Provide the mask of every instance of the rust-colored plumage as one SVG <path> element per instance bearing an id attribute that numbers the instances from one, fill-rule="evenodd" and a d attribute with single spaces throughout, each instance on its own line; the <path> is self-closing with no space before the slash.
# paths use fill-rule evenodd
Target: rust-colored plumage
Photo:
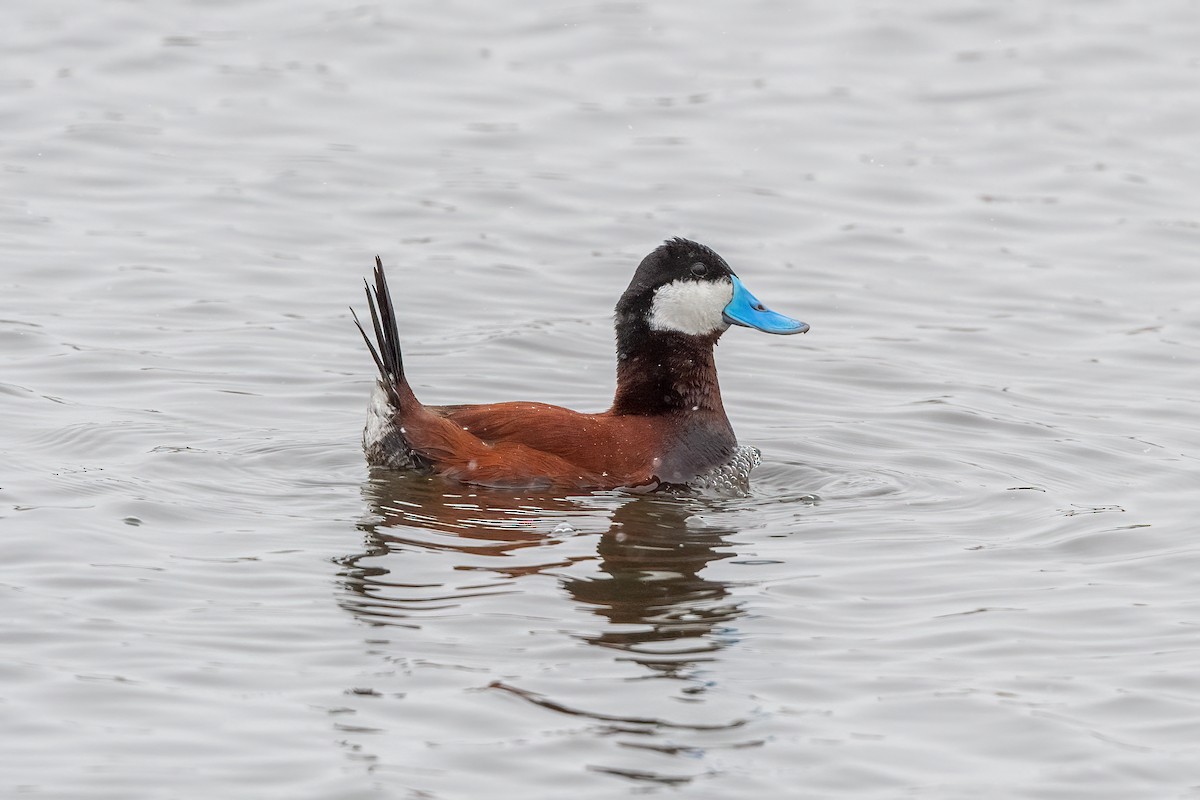
<path id="1" fill-rule="evenodd" d="M 494 487 L 575 489 L 648 488 L 685 483 L 729 460 L 737 445 L 721 401 L 712 347 L 730 323 L 760 326 L 731 316 L 738 281 L 722 258 L 701 245 L 679 239 L 669 241 L 644 259 L 617 308 L 618 370 L 617 390 L 612 409 L 594 415 L 537 402 L 509 402 L 479 405 L 425 406 L 416 398 L 405 376 L 395 311 L 381 260 L 377 256 L 373 287 L 366 286 L 374 341 L 355 314 L 354 319 L 381 374 L 363 440 L 369 463 L 430 471 L 460 482 Z M 747 294 L 761 312 L 773 315 Z"/>

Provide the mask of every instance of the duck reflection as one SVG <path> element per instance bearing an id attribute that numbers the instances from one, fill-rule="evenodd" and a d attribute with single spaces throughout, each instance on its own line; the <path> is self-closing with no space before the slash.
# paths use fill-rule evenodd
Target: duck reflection
<path id="1" fill-rule="evenodd" d="M 697 497 L 598 494 L 567 498 L 462 487 L 426 477 L 379 470 L 363 488 L 374 518 L 359 524 L 366 536 L 363 552 L 342 558 L 343 606 L 364 621 L 377 625 L 425 625 L 432 614 L 459 606 L 469 597 L 519 592 L 512 579 L 542 573 L 554 575 L 573 601 L 610 624 L 573 634 L 589 644 L 618 650 L 658 674 L 675 675 L 736 639 L 731 623 L 745 611 L 729 597 L 729 583 L 701 575 L 706 565 L 735 555 L 727 539 L 735 530 L 710 527 L 701 515 L 712 507 Z M 442 555 L 433 569 L 417 570 L 422 582 L 404 582 L 393 575 L 395 557 L 406 552 Z M 589 533 L 600 533 L 594 550 L 579 537 Z"/>
<path id="2" fill-rule="evenodd" d="M 601 535 L 597 548 L 600 569 L 593 575 L 563 578 L 563 586 L 578 603 L 591 607 L 596 614 L 608 619 L 614 627 L 580 637 L 594 644 L 626 651 L 632 659 L 659 672 L 673 674 L 731 641 L 730 623 L 743 613 L 740 604 L 730 601 L 726 582 L 703 577 L 700 573 L 707 564 L 734 556 L 725 537 L 736 532 L 697 526 L 699 510 L 690 498 L 644 497 L 623 504 L 612 514 L 610 528 Z"/>

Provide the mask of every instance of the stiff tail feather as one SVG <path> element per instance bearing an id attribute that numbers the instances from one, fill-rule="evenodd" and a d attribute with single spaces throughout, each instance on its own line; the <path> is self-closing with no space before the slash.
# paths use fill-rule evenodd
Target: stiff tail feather
<path id="1" fill-rule="evenodd" d="M 375 338 L 374 343 L 351 307 L 353 319 L 369 350 L 380 372 L 382 385 L 393 407 L 399 409 L 401 405 L 401 387 L 406 385 L 397 322 L 381 259 L 377 255 L 374 273 L 375 284 L 373 288 L 363 279 Z"/>

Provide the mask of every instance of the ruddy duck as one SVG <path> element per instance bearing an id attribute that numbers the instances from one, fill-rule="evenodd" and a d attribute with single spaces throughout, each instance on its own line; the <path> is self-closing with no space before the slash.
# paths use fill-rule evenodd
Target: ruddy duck
<path id="1" fill-rule="evenodd" d="M 721 256 L 705 246 L 677 237 L 664 243 L 643 259 L 616 307 L 617 385 L 611 409 L 593 415 L 537 402 L 509 402 L 473 405 L 425 406 L 415 397 L 404 372 L 395 313 L 381 260 L 376 257 L 375 288 L 366 287 L 375 342 L 354 314 L 354 319 L 381 374 L 369 406 L 363 449 L 370 464 L 435 473 L 463 483 L 506 488 L 599 489 L 702 486 L 746 480 L 750 469 L 760 461 L 756 448 L 739 447 L 722 404 L 713 352 L 717 339 L 733 324 L 775 334 L 805 333 L 810 326 L 765 308 L 746 288 Z"/>

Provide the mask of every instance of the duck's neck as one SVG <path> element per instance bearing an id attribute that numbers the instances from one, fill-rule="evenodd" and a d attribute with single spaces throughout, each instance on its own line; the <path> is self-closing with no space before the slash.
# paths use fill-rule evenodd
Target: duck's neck
<path id="1" fill-rule="evenodd" d="M 705 336 L 693 336 L 671 332 L 653 331 L 643 325 L 634 330 L 618 328 L 617 355 L 617 385 L 612 414 L 645 415 L 706 411 L 725 416 L 718 383 L 713 348 L 721 332 Z"/>

